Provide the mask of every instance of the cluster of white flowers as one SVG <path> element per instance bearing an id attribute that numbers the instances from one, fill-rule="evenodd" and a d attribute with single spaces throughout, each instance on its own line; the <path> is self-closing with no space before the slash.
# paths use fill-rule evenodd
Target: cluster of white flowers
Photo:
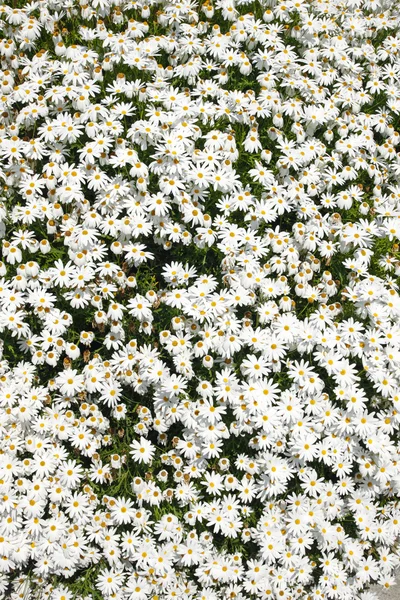
<path id="1" fill-rule="evenodd" d="M 198 600 L 375 600 L 366 588 L 374 582 L 390 588 L 400 561 L 400 251 L 400 16 L 392 0 L 207 0 L 201 5 L 193 0 L 40 0 L 0 4 L 0 235 L 2 246 L 0 277 L 0 597 L 13 599 Z"/>

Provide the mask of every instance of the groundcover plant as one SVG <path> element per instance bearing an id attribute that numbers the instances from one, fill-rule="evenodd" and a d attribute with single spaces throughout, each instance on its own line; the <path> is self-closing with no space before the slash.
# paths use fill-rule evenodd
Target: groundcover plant
<path id="1" fill-rule="evenodd" d="M 400 64 L 399 3 L 392 0 L 205 0 L 41 0 L 28 3 L 12 0 L 0 5 L 0 159 L 2 260 L 0 270 L 0 598 L 16 600 L 229 600 L 375 600 L 370 584 L 392 587 L 399 560 L 400 520 L 400 255 Z"/>

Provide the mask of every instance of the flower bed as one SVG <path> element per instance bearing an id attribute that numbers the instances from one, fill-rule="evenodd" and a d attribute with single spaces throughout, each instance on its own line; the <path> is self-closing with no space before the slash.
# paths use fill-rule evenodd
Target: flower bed
<path id="1" fill-rule="evenodd" d="M 400 251 L 400 42 L 398 6 L 389 0 L 218 0 L 214 1 L 42 0 L 28 3 L 17 0 L 1 5 L 0 235 L 2 242 L 0 280 L 0 597 L 15 600 L 221 600 L 375 600 L 369 585 L 392 586 L 399 561 L 400 517 Z"/>

